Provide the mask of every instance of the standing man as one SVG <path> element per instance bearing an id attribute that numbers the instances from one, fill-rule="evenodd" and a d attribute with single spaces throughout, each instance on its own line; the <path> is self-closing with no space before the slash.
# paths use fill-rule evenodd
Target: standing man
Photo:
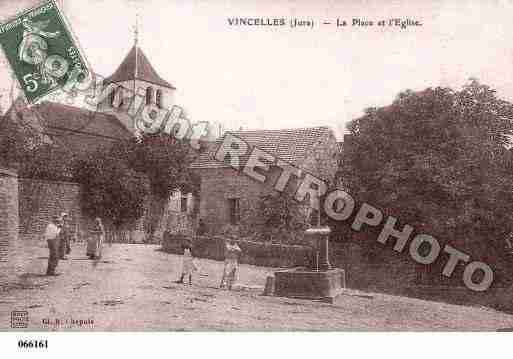
<path id="1" fill-rule="evenodd" d="M 49 250 L 48 265 L 46 275 L 51 276 L 56 276 L 55 270 L 58 264 L 59 258 L 60 234 L 62 225 L 62 221 L 60 216 L 55 216 L 51 222 L 47 226 L 44 234 L 44 238 L 47 242 Z"/>

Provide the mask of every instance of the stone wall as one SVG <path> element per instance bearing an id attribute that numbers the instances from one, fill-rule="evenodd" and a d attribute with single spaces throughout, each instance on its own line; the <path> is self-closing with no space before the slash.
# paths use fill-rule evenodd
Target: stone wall
<path id="1" fill-rule="evenodd" d="M 9 250 L 14 242 L 18 239 L 18 229 L 19 225 L 18 208 L 18 179 L 16 171 L 11 170 L 0 167 L 0 261 L 6 261 Z"/>
<path id="2" fill-rule="evenodd" d="M 253 179 L 230 168 L 219 168 L 217 169 L 206 169 L 198 170 L 201 180 L 199 204 L 199 216 L 205 223 L 209 231 L 218 232 L 224 226 L 230 224 L 229 199 L 238 198 L 239 202 L 241 219 L 240 223 L 249 226 L 258 224 L 260 220 L 257 215 L 258 209 L 263 196 L 267 195 L 273 192 L 273 185 L 277 179 L 281 170 L 278 168 L 271 168 L 267 175 L 267 179 L 265 183 L 261 183 Z M 293 184 L 286 189 L 292 191 Z"/>
<path id="3" fill-rule="evenodd" d="M 200 171 L 201 180 L 200 195 L 200 215 L 209 230 L 219 229 L 222 226 L 230 223 L 229 208 L 229 204 L 228 200 L 231 198 L 240 198 L 240 207 L 242 211 L 252 207 L 252 202 L 257 201 L 262 192 L 262 185 L 248 177 L 240 174 L 234 170 L 229 168 L 222 168 L 218 169 L 206 169 Z"/>
<path id="4" fill-rule="evenodd" d="M 281 174 L 282 170 L 277 167 L 271 167 L 266 174 L 266 181 L 261 183 L 244 174 L 242 174 L 230 168 L 207 169 L 197 170 L 201 178 L 199 202 L 199 218 L 203 219 L 209 231 L 218 232 L 224 226 L 230 224 L 229 199 L 238 198 L 240 209 L 240 224 L 251 227 L 261 224 L 262 220 L 258 215 L 259 207 L 263 197 L 277 192 L 273 189 L 274 185 Z M 300 181 L 292 176 L 284 191 L 292 198 Z"/>
<path id="5" fill-rule="evenodd" d="M 281 268 L 296 267 L 303 267 L 311 265 L 312 255 L 312 251 L 310 247 L 297 245 L 282 245 L 244 240 L 235 240 L 242 251 L 239 259 L 240 263 L 261 266 Z M 221 261 L 225 259 L 225 238 L 218 236 L 192 236 L 174 235 L 167 232 L 164 236 L 162 246 L 162 250 L 168 253 L 179 254 L 183 254 L 183 250 L 182 245 L 186 242 L 192 245 L 192 255 L 199 258 L 204 258 Z"/>
<path id="6" fill-rule="evenodd" d="M 70 214 L 74 225 L 78 225 L 79 229 L 87 229 L 90 225 L 91 220 L 83 218 L 80 206 L 80 185 L 76 183 L 56 181 L 50 181 L 30 179 L 19 179 L 19 188 L 20 237 L 25 240 L 39 240 L 46 226 L 53 216 L 58 215 L 63 212 Z"/>
<path id="7" fill-rule="evenodd" d="M 94 224 L 94 219 L 83 214 L 81 208 L 81 187 L 78 183 L 29 179 L 19 179 L 19 235 L 22 240 L 39 240 L 46 226 L 53 216 L 66 212 L 71 216 L 72 226 L 79 240 L 85 239 Z M 103 218 L 105 228 L 107 232 L 107 239 L 116 242 L 144 242 L 146 237 L 144 227 L 145 219 L 143 215 L 143 218 L 116 230 L 112 226 L 107 219 Z M 149 215 L 147 208 L 145 215 Z M 148 199 L 147 207 L 150 200 Z"/>

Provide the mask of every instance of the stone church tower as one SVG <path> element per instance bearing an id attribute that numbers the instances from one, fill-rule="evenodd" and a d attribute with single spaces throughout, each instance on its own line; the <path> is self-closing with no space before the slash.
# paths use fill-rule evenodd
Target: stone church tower
<path id="1" fill-rule="evenodd" d="M 135 132 L 134 120 L 127 114 L 127 110 L 133 100 L 131 95 L 138 90 L 138 95 L 145 97 L 143 100 L 146 104 L 153 104 L 160 108 L 164 108 L 171 109 L 174 103 L 174 91 L 177 89 L 171 84 L 159 76 L 138 44 L 138 31 L 136 26 L 134 45 L 115 72 L 109 77 L 104 80 L 104 85 L 112 84 L 116 84 L 116 90 L 109 95 L 99 106 L 99 111 L 114 114 L 130 131 Z"/>
<path id="2" fill-rule="evenodd" d="M 98 109 L 101 112 L 114 115 L 133 135 L 136 131 L 133 114 L 129 114 L 129 109 L 139 108 L 144 104 L 151 104 L 163 109 L 171 109 L 175 102 L 174 97 L 175 87 L 167 81 L 160 77 L 138 44 L 138 30 L 136 24 L 134 40 L 134 45 L 114 73 L 103 80 L 105 86 L 115 85 L 115 90 L 99 104 Z M 139 242 L 145 240 L 150 240 L 155 237 L 161 238 L 164 226 L 167 222 L 166 211 L 162 214 L 159 204 L 168 202 L 168 199 L 156 198 L 151 196 L 147 198 L 145 206 L 145 215 L 135 224 L 136 230 L 131 232 L 132 240 Z M 135 106 L 132 105 L 134 92 L 138 98 Z"/>

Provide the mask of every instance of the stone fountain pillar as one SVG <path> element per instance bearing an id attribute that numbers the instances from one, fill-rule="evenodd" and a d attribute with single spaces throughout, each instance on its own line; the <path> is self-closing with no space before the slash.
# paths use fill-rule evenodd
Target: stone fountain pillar
<path id="1" fill-rule="evenodd" d="M 336 296 L 340 294 L 345 286 L 345 274 L 343 270 L 338 268 L 332 268 L 329 262 L 329 237 L 331 230 L 326 226 L 317 226 L 306 230 L 305 236 L 310 242 L 314 256 L 313 265 L 307 268 L 297 268 L 275 272 L 275 295 L 280 296 L 307 299 L 323 300 L 332 303 Z"/>
<path id="2" fill-rule="evenodd" d="M 331 266 L 329 262 L 329 235 L 332 231 L 326 226 L 324 227 L 316 227 L 307 229 L 305 233 L 305 238 L 307 238 L 311 244 L 311 245 L 316 251 L 318 255 L 318 263 L 313 265 L 316 267 L 311 269 L 326 271 L 331 269 Z"/>

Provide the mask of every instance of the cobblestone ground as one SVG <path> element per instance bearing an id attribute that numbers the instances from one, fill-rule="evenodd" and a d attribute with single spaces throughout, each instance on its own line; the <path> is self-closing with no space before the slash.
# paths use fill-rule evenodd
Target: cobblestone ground
<path id="1" fill-rule="evenodd" d="M 43 276 L 46 267 L 47 251 L 42 244 L 26 243 L 17 250 L 15 273 L 11 273 L 9 281 L 0 288 L 0 330 L 10 330 L 11 310 L 27 311 L 29 316 L 29 330 L 94 330 L 98 331 L 187 330 L 479 330 L 493 330 L 513 327 L 513 316 L 485 308 L 460 306 L 381 294 L 350 291 L 339 297 L 333 305 L 303 300 L 261 296 L 266 277 L 272 270 L 268 268 L 242 265 L 240 272 L 241 290 L 231 292 L 217 289 L 222 270 L 222 263 L 208 260 L 197 260 L 200 270 L 195 276 L 193 286 L 172 283 L 179 275 L 181 257 L 158 251 L 159 246 L 115 244 L 111 247 L 106 246 L 102 260 L 92 262 L 86 258 L 84 244 L 75 244 L 69 260 L 59 262 L 58 271 L 62 274 L 56 278 Z"/>

